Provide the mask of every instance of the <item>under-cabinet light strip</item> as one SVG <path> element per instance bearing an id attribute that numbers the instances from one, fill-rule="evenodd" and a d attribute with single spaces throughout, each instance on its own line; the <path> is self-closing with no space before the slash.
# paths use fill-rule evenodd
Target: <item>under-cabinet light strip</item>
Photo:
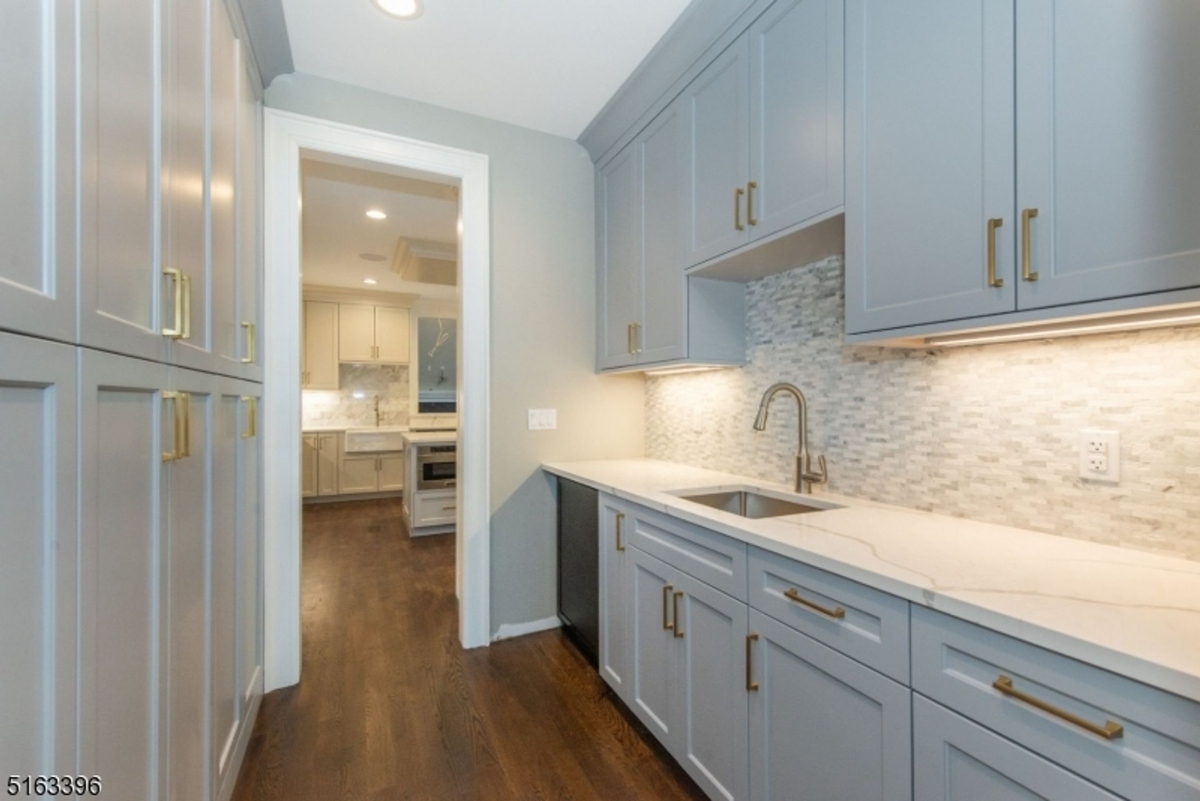
<path id="1" fill-rule="evenodd" d="M 949 347 L 1040 339 L 1179 326 L 1200 325 L 1200 310 L 1176 310 L 1169 313 L 1131 316 L 1107 320 L 1083 321 L 1074 324 L 1046 325 L 1014 330 L 987 332 L 927 338 L 926 343 L 931 346 L 942 346 Z"/>

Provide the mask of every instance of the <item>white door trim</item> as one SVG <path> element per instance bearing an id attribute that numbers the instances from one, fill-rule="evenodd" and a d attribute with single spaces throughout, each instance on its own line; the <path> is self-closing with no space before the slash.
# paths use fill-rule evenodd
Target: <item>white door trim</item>
<path id="1" fill-rule="evenodd" d="M 301 422 L 300 359 L 302 291 L 299 266 L 301 236 L 299 214 L 301 149 L 355 157 L 438 174 L 460 181 L 461 232 L 459 269 L 461 337 L 458 446 L 459 462 L 457 541 L 460 595 L 459 635 L 464 648 L 487 646 L 490 639 L 490 490 L 489 486 L 490 220 L 489 165 L 485 155 L 276 110 L 265 109 L 265 279 L 263 336 L 264 378 L 263 418 L 264 488 L 265 690 L 297 684 L 301 665 Z"/>

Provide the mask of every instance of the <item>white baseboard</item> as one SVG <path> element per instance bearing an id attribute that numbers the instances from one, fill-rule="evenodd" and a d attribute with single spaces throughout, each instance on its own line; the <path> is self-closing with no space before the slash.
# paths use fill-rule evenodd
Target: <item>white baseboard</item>
<path id="1" fill-rule="evenodd" d="M 492 641 L 494 642 L 561 627 L 561 620 L 556 616 L 544 619 L 517 624 L 503 624 L 493 636 Z"/>

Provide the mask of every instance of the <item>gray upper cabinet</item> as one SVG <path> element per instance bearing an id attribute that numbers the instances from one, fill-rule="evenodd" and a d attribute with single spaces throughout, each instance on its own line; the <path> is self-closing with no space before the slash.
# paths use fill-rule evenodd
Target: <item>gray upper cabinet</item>
<path id="1" fill-rule="evenodd" d="M 636 146 L 629 146 L 598 172 L 597 184 L 598 349 L 598 367 L 603 370 L 636 364 L 637 358 L 633 343 L 634 327 L 641 319 L 641 204 L 639 151 Z"/>
<path id="2" fill-rule="evenodd" d="M 1030 265 L 1022 274 L 1018 292 L 1020 309 L 1031 309 L 1200 286 L 1200 80 L 1200 3 L 1171 0 L 1129 0 L 1099 4 L 1085 0 L 1017 0 L 1017 200 L 1023 234 L 1027 209 L 1037 213 L 1028 222 Z"/>
<path id="3" fill-rule="evenodd" d="M 748 243 L 749 233 L 745 213 L 745 195 L 749 173 L 749 40 L 743 36 L 716 59 L 685 89 L 682 100 L 689 130 L 689 180 L 687 266 L 693 266 Z"/>
<path id="4" fill-rule="evenodd" d="M 749 693 L 751 797 L 754 801 L 789 801 L 800 798 L 812 801 L 904 801 L 911 798 L 911 692 L 903 686 L 753 609 L 751 613 L 751 639 L 747 653 L 754 690 Z"/>
<path id="5" fill-rule="evenodd" d="M 750 179 L 754 186 L 747 185 L 746 221 L 753 239 L 762 238 L 843 206 L 843 0 L 779 0 L 749 29 L 750 59 Z"/>
<path id="6" fill-rule="evenodd" d="M 1016 309 L 1013 73 L 1014 8 L 1012 0 L 912 0 L 901 5 L 883 0 L 846 0 L 846 314 L 849 334 L 1009 312 Z"/>

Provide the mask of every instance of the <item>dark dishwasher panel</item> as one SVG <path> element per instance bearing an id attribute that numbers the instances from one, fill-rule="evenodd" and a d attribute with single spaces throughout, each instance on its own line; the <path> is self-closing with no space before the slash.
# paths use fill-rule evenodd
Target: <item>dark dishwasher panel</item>
<path id="1" fill-rule="evenodd" d="M 599 523 L 598 491 L 575 482 L 559 478 L 558 500 L 558 614 L 571 638 L 595 668 L 598 664 L 599 633 L 598 558 Z"/>

